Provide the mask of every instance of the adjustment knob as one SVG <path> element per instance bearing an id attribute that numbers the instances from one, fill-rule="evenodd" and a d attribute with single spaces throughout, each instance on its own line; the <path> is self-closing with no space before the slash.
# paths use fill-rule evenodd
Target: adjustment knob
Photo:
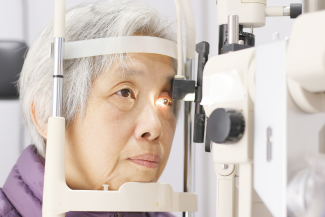
<path id="1" fill-rule="evenodd" d="M 242 138 L 245 128 L 245 123 L 243 115 L 239 111 L 228 109 L 219 108 L 219 109 L 214 110 L 208 119 L 207 128 L 207 132 L 209 139 L 216 143 L 227 143 L 229 144 L 238 142 Z"/>
<path id="2" fill-rule="evenodd" d="M 292 4 L 290 6 L 290 18 L 293 19 L 297 18 L 298 16 L 302 14 L 302 4 L 296 3 Z"/>

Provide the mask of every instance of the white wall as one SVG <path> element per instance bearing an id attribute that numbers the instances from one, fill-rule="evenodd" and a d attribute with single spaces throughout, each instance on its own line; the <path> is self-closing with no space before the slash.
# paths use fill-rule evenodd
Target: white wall
<path id="1" fill-rule="evenodd" d="M 23 22 L 22 4 L 20 0 L 4 1 L 2 0 L 0 4 L 0 25 L 1 29 L 0 34 L 0 40 L 5 39 L 19 40 L 23 40 Z"/>
<path id="2" fill-rule="evenodd" d="M 19 143 L 20 124 L 18 120 L 19 115 L 18 110 L 18 103 L 11 101 L 0 101 L 0 186 L 2 186 L 4 181 L 20 152 Z M 215 216 L 215 210 L 216 176 L 213 167 L 212 154 L 204 152 L 204 144 L 195 144 L 195 189 L 198 194 L 199 202 L 199 211 L 195 216 L 204 217 Z M 218 33 L 216 0 L 190 0 L 192 4 L 193 12 L 195 19 L 197 33 L 196 38 L 197 43 L 202 41 L 206 41 L 210 43 L 210 57 L 217 55 L 218 49 Z M 184 152 L 182 128 L 183 130 L 182 117 L 180 117 L 179 124 L 177 128 L 170 158 L 165 170 L 159 182 L 170 183 L 175 191 L 183 191 L 183 156 Z M 0 39 L 12 39 L 23 40 L 21 2 L 20 0 L 13 0 L 9 1 L 1 1 L 0 12 Z M 28 43 L 30 44 L 43 27 L 53 16 L 53 1 L 25 0 L 28 4 Z M 294 21 L 287 18 L 267 18 L 267 26 L 263 28 L 254 30 L 256 37 L 256 45 L 266 43 L 272 40 L 272 34 L 276 31 L 280 32 L 280 39 L 290 35 L 291 28 Z M 170 16 L 177 26 L 173 1 L 144 0 L 148 3 L 161 11 L 166 16 Z M 288 5 L 291 3 L 301 2 L 303 0 L 269 0 L 267 5 Z M 67 0 L 67 7 L 90 1 L 80 0 Z M 24 139 L 27 141 L 23 144 L 28 144 L 28 139 Z M 177 213 L 176 216 L 181 216 L 181 213 Z"/>

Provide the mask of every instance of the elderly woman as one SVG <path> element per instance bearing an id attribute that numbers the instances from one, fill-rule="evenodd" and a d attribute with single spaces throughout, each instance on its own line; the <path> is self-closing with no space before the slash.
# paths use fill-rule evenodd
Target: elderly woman
<path id="1" fill-rule="evenodd" d="M 66 183 L 71 189 L 102 190 L 102 184 L 110 184 L 110 189 L 116 190 L 126 182 L 156 182 L 165 168 L 170 152 L 176 125 L 176 107 L 171 98 L 171 81 L 175 73 L 173 60 L 169 57 L 156 54 L 121 54 L 90 57 L 69 60 L 65 60 L 64 101 L 64 115 L 66 122 L 65 158 L 66 162 Z M 28 52 L 19 81 L 20 100 L 23 117 L 34 143 L 25 149 L 12 170 L 4 186 L 0 191 L 0 216 L 6 217 L 27 216 L 35 217 L 41 216 L 47 131 L 47 120 L 51 116 L 52 74 L 53 61 L 48 57 L 49 46 L 53 39 L 53 22 L 50 22 L 38 36 Z M 74 41 L 121 36 L 144 35 L 172 40 L 173 36 L 170 23 L 160 17 L 154 9 L 133 0 L 112 0 L 104 2 L 80 5 L 68 11 L 66 17 L 66 41 Z M 167 213 L 103 213 L 69 212 L 66 216 L 163 216 L 172 216 Z M 161 103 L 156 103 L 158 99 L 163 99 Z"/>

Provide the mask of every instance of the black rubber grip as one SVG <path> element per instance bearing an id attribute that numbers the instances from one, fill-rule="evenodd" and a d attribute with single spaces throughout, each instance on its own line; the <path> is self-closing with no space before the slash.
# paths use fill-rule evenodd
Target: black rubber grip
<path id="1" fill-rule="evenodd" d="M 297 18 L 298 16 L 302 14 L 302 4 L 296 3 L 292 4 L 290 6 L 290 18 L 293 19 Z"/>
<path id="2" fill-rule="evenodd" d="M 212 150 L 212 142 L 210 138 L 206 135 L 205 144 L 205 152 L 210 153 Z"/>
<path id="3" fill-rule="evenodd" d="M 193 142 L 196 143 L 202 143 L 204 142 L 205 126 L 205 114 L 195 114 L 194 117 L 194 125 Z"/>

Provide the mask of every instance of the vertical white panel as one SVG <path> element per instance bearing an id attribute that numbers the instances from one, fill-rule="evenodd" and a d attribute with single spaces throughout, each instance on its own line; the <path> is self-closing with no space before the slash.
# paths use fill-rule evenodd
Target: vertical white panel
<path id="1" fill-rule="evenodd" d="M 256 85 L 254 125 L 254 188 L 272 214 L 277 217 L 286 217 L 286 178 L 287 166 L 286 161 L 287 125 L 287 93 L 285 67 L 286 41 L 280 41 L 258 46 L 256 47 L 256 73 L 255 77 Z"/>

